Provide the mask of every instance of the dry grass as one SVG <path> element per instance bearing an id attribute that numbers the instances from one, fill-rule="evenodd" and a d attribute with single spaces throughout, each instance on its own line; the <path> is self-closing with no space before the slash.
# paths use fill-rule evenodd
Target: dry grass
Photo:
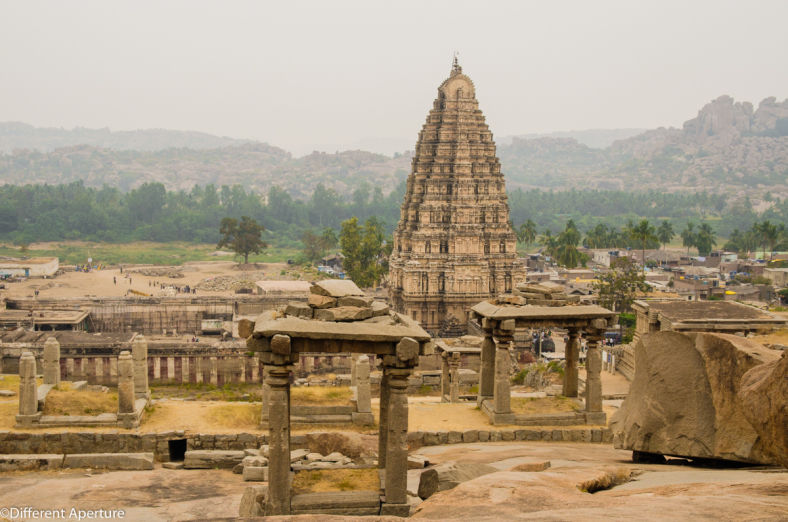
<path id="1" fill-rule="evenodd" d="M 604 471 L 599 475 L 592 479 L 584 481 L 577 485 L 578 489 L 584 492 L 591 493 L 612 488 L 630 481 L 633 473 L 628 469 L 620 468 L 612 471 Z"/>
<path id="2" fill-rule="evenodd" d="M 306 387 L 295 387 L 291 388 L 291 405 L 349 405 L 352 395 L 352 390 L 348 387 L 320 386 L 310 386 Z"/>
<path id="3" fill-rule="evenodd" d="M 1 376 L 0 377 L 0 390 L 10 390 L 18 393 L 20 380 L 18 374 L 6 374 Z M 40 385 L 44 382 L 42 378 L 37 378 L 37 384 Z"/>
<path id="4" fill-rule="evenodd" d="M 757 342 L 765 345 L 780 344 L 784 345 L 788 345 L 788 329 L 781 329 L 783 330 L 778 330 L 765 335 L 757 335 L 752 339 Z"/>
<path id="5" fill-rule="evenodd" d="M 118 400 L 117 393 L 107 393 L 92 391 L 75 391 L 68 389 L 62 389 L 54 388 L 47 395 L 43 411 L 43 415 L 97 415 L 103 413 L 113 413 L 117 412 L 118 406 Z M 63 388 L 69 388 L 69 386 L 63 386 Z"/>
<path id="6" fill-rule="evenodd" d="M 212 406 L 208 409 L 207 416 L 214 425 L 227 428 L 257 428 L 261 419 L 261 409 L 260 405 L 252 404 L 230 404 L 216 405 Z"/>
<path id="7" fill-rule="evenodd" d="M 14 426 L 16 421 L 15 417 L 19 408 L 17 399 L 0 402 L 0 429 L 12 429 Z"/>
<path id="8" fill-rule="evenodd" d="M 348 469 L 301 471 L 295 474 L 292 486 L 293 492 L 298 494 L 303 493 L 338 491 L 378 491 L 381 487 L 377 468 L 365 468 L 363 469 Z"/>
<path id="9" fill-rule="evenodd" d="M 573 399 L 563 397 L 525 398 L 519 397 L 511 398 L 511 407 L 513 412 L 519 414 L 544 414 L 570 412 L 577 411 L 580 407 Z"/>

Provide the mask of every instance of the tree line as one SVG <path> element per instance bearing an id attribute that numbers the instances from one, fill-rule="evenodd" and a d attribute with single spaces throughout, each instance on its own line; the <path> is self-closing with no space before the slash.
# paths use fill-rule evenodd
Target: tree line
<path id="1" fill-rule="evenodd" d="M 297 199 L 275 185 L 263 194 L 239 186 L 195 186 L 189 191 L 167 191 L 162 183 L 147 183 L 125 193 L 113 187 L 92 188 L 75 182 L 61 185 L 0 185 L 0 240 L 22 243 L 73 239 L 94 241 L 125 242 L 138 240 L 216 243 L 220 238 L 219 225 L 226 216 L 237 220 L 246 215 L 265 227 L 264 239 L 275 246 L 302 248 L 305 233 L 322 236 L 327 228 L 339 233 L 342 222 L 355 216 L 361 224 L 373 217 L 387 237 L 396 225 L 405 190 L 405 182 L 387 194 L 363 181 L 348 198 L 323 185 L 319 185 L 308 200 Z M 788 222 L 788 200 L 777 201 L 763 214 L 756 213 L 747 198 L 734 202 L 721 195 L 610 191 L 571 191 L 558 192 L 516 189 L 508 193 L 512 222 L 518 225 L 530 222 L 539 230 L 536 235 L 552 230 L 565 241 L 574 242 L 576 234 L 565 229 L 570 220 L 580 236 L 577 245 L 605 247 L 611 246 L 636 248 L 639 244 L 620 224 L 631 222 L 637 225 L 643 218 L 655 223 L 667 221 L 676 231 L 693 224 L 693 246 L 706 250 L 711 239 L 728 238 L 736 244 L 750 244 L 754 239 L 750 232 L 756 223 L 767 221 L 778 226 Z"/>

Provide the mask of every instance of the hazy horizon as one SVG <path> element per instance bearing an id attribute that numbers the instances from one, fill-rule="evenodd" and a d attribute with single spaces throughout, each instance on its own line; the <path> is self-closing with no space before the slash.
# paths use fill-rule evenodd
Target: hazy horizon
<path id="1" fill-rule="evenodd" d="M 363 143 L 391 146 L 389 152 L 411 150 L 442 80 L 448 75 L 455 50 L 465 71 L 474 81 L 481 108 L 496 137 L 595 129 L 678 127 L 707 103 L 723 94 L 756 104 L 770 95 L 784 100 L 788 90 L 788 54 L 788 34 L 782 24 L 788 16 L 787 2 L 567 2 L 533 3 L 491 2 L 481 10 L 473 2 L 401 2 L 391 5 L 380 2 L 209 3 L 203 2 L 1 2 L 4 14 L 0 21 L 0 121 L 21 121 L 38 127 L 75 128 L 109 128 L 115 131 L 155 128 L 190 131 L 267 142 L 300 155 L 316 150 L 328 151 L 364 148 Z"/>

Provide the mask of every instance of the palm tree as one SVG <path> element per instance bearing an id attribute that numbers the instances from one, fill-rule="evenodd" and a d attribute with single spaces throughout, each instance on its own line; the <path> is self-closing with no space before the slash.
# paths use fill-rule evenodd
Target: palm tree
<path id="1" fill-rule="evenodd" d="M 763 222 L 754 226 L 756 229 L 760 238 L 760 242 L 764 249 L 764 262 L 766 258 L 766 247 L 768 244 L 770 251 L 770 261 L 773 256 L 775 246 L 779 243 L 780 235 L 777 225 L 772 223 L 768 220 L 764 220 Z"/>
<path id="2" fill-rule="evenodd" d="M 695 246 L 697 241 L 697 237 L 696 233 L 694 229 L 694 225 L 692 222 L 688 222 L 685 229 L 681 233 L 683 245 L 687 247 L 687 252 L 688 256 L 690 247 Z"/>
<path id="3" fill-rule="evenodd" d="M 640 243 L 642 254 L 643 270 L 645 274 L 645 267 L 646 263 L 645 256 L 645 250 L 647 243 L 658 240 L 653 225 L 651 225 L 647 219 L 643 219 L 635 226 L 630 228 L 630 234 L 633 240 L 637 241 Z"/>
<path id="4" fill-rule="evenodd" d="M 609 240 L 609 233 L 606 225 L 601 223 L 587 233 L 584 243 L 587 248 L 595 249 L 600 248 L 607 248 Z"/>
<path id="5" fill-rule="evenodd" d="M 581 262 L 581 255 L 576 246 L 580 243 L 581 235 L 573 220 L 570 219 L 567 223 L 564 231 L 560 233 L 556 240 L 555 255 L 556 259 L 560 264 L 569 268 L 574 268 Z"/>
<path id="6" fill-rule="evenodd" d="M 708 255 L 712 249 L 717 244 L 715 232 L 708 223 L 702 223 L 696 236 L 696 245 L 698 248 L 700 255 Z"/>
<path id="7" fill-rule="evenodd" d="M 536 228 L 536 224 L 529 218 L 525 223 L 521 224 L 518 230 L 518 239 L 522 242 L 527 246 L 535 242 L 537 233 Z"/>
<path id="8" fill-rule="evenodd" d="M 660 242 L 663 246 L 663 250 L 667 251 L 666 250 L 666 245 L 675 235 L 672 225 L 669 221 L 663 220 L 656 232 L 657 237 Z M 667 255 L 665 255 L 665 259 L 667 263 Z"/>
<path id="9" fill-rule="evenodd" d="M 550 229 L 545 229 L 545 230 L 538 240 L 543 247 L 544 253 L 549 256 L 554 256 L 557 243 L 556 238 L 552 236 Z"/>

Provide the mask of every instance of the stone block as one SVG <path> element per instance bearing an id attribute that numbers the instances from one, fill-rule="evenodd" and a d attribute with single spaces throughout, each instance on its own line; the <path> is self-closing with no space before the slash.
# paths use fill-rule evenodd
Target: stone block
<path id="1" fill-rule="evenodd" d="M 472 443 L 479 442 L 479 430 L 468 430 L 462 433 L 462 442 L 467 443 Z"/>
<path id="2" fill-rule="evenodd" d="M 313 311 L 311 307 L 307 304 L 302 302 L 290 302 L 285 309 L 285 314 L 292 316 L 307 319 L 311 319 L 313 315 Z"/>
<path id="3" fill-rule="evenodd" d="M 600 429 L 592 429 L 591 432 L 591 442 L 597 443 L 601 443 L 602 441 L 602 430 Z"/>
<path id="4" fill-rule="evenodd" d="M 319 309 L 325 309 L 334 307 L 337 305 L 337 301 L 335 298 L 321 295 L 314 294 L 310 294 L 308 301 L 308 306 L 312 308 Z"/>
<path id="5" fill-rule="evenodd" d="M 332 492 L 319 492 L 294 495 L 291 500 L 291 511 L 293 515 L 308 515 L 312 514 L 321 515 L 356 516 L 377 516 L 381 509 L 380 494 L 376 491 L 336 491 Z"/>
<path id="6" fill-rule="evenodd" d="M 154 455 L 151 453 L 87 453 L 83 454 L 66 454 L 63 463 L 63 468 L 85 468 L 111 470 L 152 470 L 154 467 Z"/>
<path id="7" fill-rule="evenodd" d="M 390 308 L 385 302 L 379 301 L 373 301 L 371 305 L 372 313 L 372 317 L 376 317 L 389 316 L 390 312 Z"/>
<path id="8" fill-rule="evenodd" d="M 175 470 L 179 470 L 184 469 L 184 467 L 183 462 L 179 462 L 169 461 L 171 462 L 166 462 L 162 463 L 162 468 L 166 469 Z"/>
<path id="9" fill-rule="evenodd" d="M 478 433 L 479 442 L 488 442 L 490 439 L 490 432 L 485 430 L 479 430 Z"/>
<path id="10" fill-rule="evenodd" d="M 521 472 L 538 472 L 543 471 L 551 467 L 551 461 L 537 461 L 535 462 L 527 462 L 516 465 L 508 471 Z"/>
<path id="11" fill-rule="evenodd" d="M 245 455 L 243 451 L 231 450 L 196 450 L 185 452 L 184 467 L 187 469 L 232 469 L 241 462 Z"/>
<path id="12" fill-rule="evenodd" d="M 501 440 L 506 441 L 514 441 L 515 439 L 515 434 L 514 430 L 508 429 L 506 430 L 501 430 Z"/>
<path id="13" fill-rule="evenodd" d="M 295 449 L 290 452 L 290 458 L 291 462 L 299 461 L 305 458 L 310 452 L 308 449 Z"/>
<path id="14" fill-rule="evenodd" d="M 62 466 L 64 455 L 54 454 L 4 454 L 0 456 L 0 472 L 11 471 L 28 471 L 51 470 L 60 469 Z"/>
<path id="15" fill-rule="evenodd" d="M 467 462 L 448 462 L 426 470 L 420 476 L 418 491 L 418 496 L 422 499 L 426 499 L 438 492 L 454 488 L 461 483 L 499 470 L 490 465 Z"/>
<path id="16" fill-rule="evenodd" d="M 439 435 L 435 432 L 424 432 L 423 439 L 423 445 L 426 446 L 438 445 L 440 442 Z"/>
<path id="17" fill-rule="evenodd" d="M 447 443 L 450 444 L 454 444 L 463 442 L 463 436 L 462 432 L 456 431 L 449 431 L 447 435 Z"/>
<path id="18" fill-rule="evenodd" d="M 408 469 L 422 469 L 428 466 L 429 462 L 427 458 L 421 455 L 414 455 L 408 455 Z"/>
<path id="19" fill-rule="evenodd" d="M 384 503 L 380 505 L 380 516 L 388 516 L 405 517 L 409 517 L 410 513 L 410 504 L 398 504 Z"/>
<path id="20" fill-rule="evenodd" d="M 267 486 L 250 486 L 245 489 L 240 502 L 239 513 L 239 518 L 244 518 L 261 517 L 265 515 L 265 506 L 267 491 Z"/>
<path id="21" fill-rule="evenodd" d="M 339 307 L 347 306 L 354 307 L 366 308 L 370 308 L 373 302 L 373 298 L 366 296 L 345 296 L 338 298 L 337 303 Z"/>
<path id="22" fill-rule="evenodd" d="M 268 467 L 258 466 L 245 466 L 243 469 L 242 476 L 244 481 L 251 481 L 268 482 Z"/>
<path id="23" fill-rule="evenodd" d="M 313 294 L 339 298 L 347 296 L 364 296 L 363 292 L 352 280 L 346 279 L 342 280 L 338 279 L 329 279 L 314 282 L 310 288 L 310 293 Z"/>
<path id="24" fill-rule="evenodd" d="M 242 467 L 252 466 L 253 467 L 264 467 L 268 465 L 268 458 L 258 455 L 252 456 L 246 456 L 242 459 L 241 464 Z"/>
<path id="25" fill-rule="evenodd" d="M 552 430 L 551 440 L 554 441 L 562 441 L 563 439 L 563 434 L 561 430 Z"/>

